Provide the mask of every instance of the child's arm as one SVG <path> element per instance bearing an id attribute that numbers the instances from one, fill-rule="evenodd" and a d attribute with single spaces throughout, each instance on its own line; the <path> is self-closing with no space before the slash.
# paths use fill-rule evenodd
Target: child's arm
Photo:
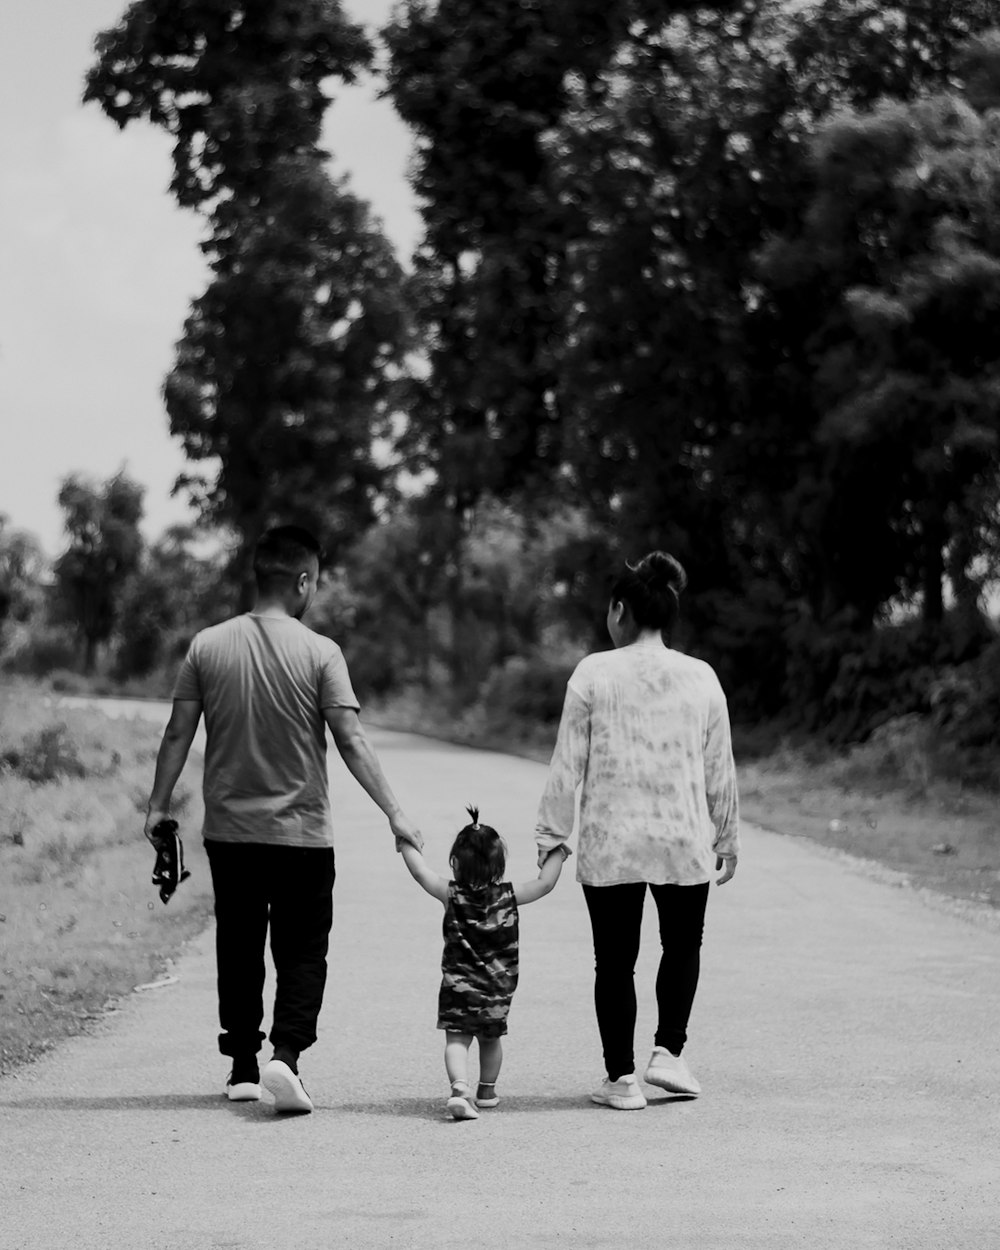
<path id="1" fill-rule="evenodd" d="M 448 902 L 448 882 L 428 868 L 422 854 L 410 843 L 397 838 L 397 846 L 411 875 L 424 890 L 444 904 Z"/>
<path id="2" fill-rule="evenodd" d="M 519 905 L 533 902 L 551 892 L 558 880 L 565 860 L 571 852 L 563 844 L 552 849 L 545 860 L 535 880 L 515 887 L 514 892 L 515 901 Z"/>

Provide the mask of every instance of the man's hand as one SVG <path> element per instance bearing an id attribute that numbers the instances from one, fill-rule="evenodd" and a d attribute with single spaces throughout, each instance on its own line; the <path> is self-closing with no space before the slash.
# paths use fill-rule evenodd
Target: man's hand
<path id="1" fill-rule="evenodd" d="M 409 820 L 401 813 L 390 819 L 390 828 L 397 841 L 397 851 L 400 840 L 410 843 L 417 851 L 422 851 L 424 842 L 422 835 L 418 827 Z"/>
<path id="2" fill-rule="evenodd" d="M 716 885 L 722 885 L 732 879 L 736 871 L 738 858 L 735 854 L 726 856 L 717 856 L 716 861 L 716 869 L 722 871 L 722 875 L 716 880 Z"/>
<path id="3" fill-rule="evenodd" d="M 170 814 L 168 810 L 157 809 L 150 807 L 145 821 L 144 830 L 145 837 L 155 846 L 155 840 L 153 831 L 160 822 L 170 819 Z"/>

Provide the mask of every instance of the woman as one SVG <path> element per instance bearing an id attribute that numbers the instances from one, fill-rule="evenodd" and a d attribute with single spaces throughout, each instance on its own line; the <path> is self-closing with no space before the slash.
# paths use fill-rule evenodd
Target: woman
<path id="1" fill-rule="evenodd" d="M 576 791 L 581 784 L 577 879 L 582 883 L 592 926 L 595 954 L 595 1005 L 608 1079 L 590 1096 L 595 1103 L 626 1111 L 647 1105 L 635 1074 L 633 1045 L 636 1010 L 634 975 L 647 884 L 657 907 L 662 953 L 656 984 L 658 1023 L 645 1081 L 671 1092 L 695 1096 L 701 1091 L 682 1054 L 698 979 L 703 924 L 713 863 L 722 885 L 734 876 L 739 848 L 737 788 L 726 699 L 712 667 L 665 646 L 679 614 L 679 598 L 688 580 L 682 566 L 666 552 L 652 552 L 634 565 L 627 565 L 612 587 L 606 626 L 616 649 L 585 656 L 571 676 L 536 830 L 540 860 L 569 837 L 573 829 Z"/>

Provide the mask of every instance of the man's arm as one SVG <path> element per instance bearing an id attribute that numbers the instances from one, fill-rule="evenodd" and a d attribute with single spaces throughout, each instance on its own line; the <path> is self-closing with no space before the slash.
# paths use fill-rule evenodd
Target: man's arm
<path id="1" fill-rule="evenodd" d="M 184 766 L 202 714 L 202 703 L 197 700 L 180 700 L 174 699 L 172 711 L 159 748 L 152 791 L 149 799 L 147 816 L 144 829 L 145 836 L 152 842 L 152 832 L 156 825 L 169 817 L 172 794 Z"/>
<path id="2" fill-rule="evenodd" d="M 423 845 L 423 838 L 418 828 L 405 816 L 386 779 L 377 756 L 362 726 L 356 709 L 343 707 L 323 708 L 323 714 L 338 750 L 348 769 L 387 817 L 393 834 L 421 850 Z"/>

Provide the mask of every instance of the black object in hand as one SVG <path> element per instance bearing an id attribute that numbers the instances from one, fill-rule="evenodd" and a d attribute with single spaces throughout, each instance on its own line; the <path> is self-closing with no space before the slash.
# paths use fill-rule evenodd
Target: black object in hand
<path id="1" fill-rule="evenodd" d="M 173 820 L 165 820 L 158 823 L 152 830 L 152 840 L 157 853 L 151 883 L 159 887 L 159 895 L 163 903 L 168 903 L 178 885 L 190 876 L 190 872 L 184 868 L 183 847 L 178 831 L 178 823 Z"/>

